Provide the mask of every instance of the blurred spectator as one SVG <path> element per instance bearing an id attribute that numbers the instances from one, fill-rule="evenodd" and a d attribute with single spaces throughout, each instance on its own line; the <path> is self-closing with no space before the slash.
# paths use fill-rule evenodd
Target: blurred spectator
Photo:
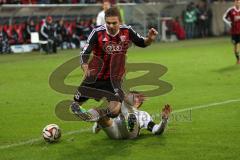
<path id="1" fill-rule="evenodd" d="M 38 4 L 49 4 L 50 2 L 50 0 L 38 0 Z"/>
<path id="2" fill-rule="evenodd" d="M 109 1 L 110 0 L 104 0 L 102 6 L 103 10 L 102 11 L 98 13 L 96 21 L 97 26 L 100 25 L 105 24 L 105 11 L 111 7 L 111 5 Z"/>
<path id="3" fill-rule="evenodd" d="M 22 44 L 24 41 L 23 37 L 24 29 L 24 24 L 16 24 L 15 26 L 14 24 L 14 29 L 17 35 L 16 37 L 17 39 L 16 44 Z"/>
<path id="4" fill-rule="evenodd" d="M 194 37 L 195 31 L 195 24 L 197 20 L 197 11 L 194 5 L 195 4 L 191 2 L 191 3 L 187 5 L 187 7 L 185 11 L 183 11 L 183 15 L 182 13 L 184 27 L 186 34 L 187 38 L 189 39 Z"/>
<path id="5" fill-rule="evenodd" d="M 84 33 L 83 35 L 85 27 L 84 22 L 83 20 L 79 18 L 78 23 L 77 21 L 75 31 L 72 38 L 73 43 L 77 46 L 78 49 L 80 46 L 80 41 L 83 40 L 84 40 Z"/>
<path id="6" fill-rule="evenodd" d="M 96 18 L 92 18 L 90 26 L 91 27 L 91 31 L 95 26 L 96 28 Z"/>
<path id="7" fill-rule="evenodd" d="M 6 4 L 7 2 L 7 0 L 0 0 L 0 4 Z"/>
<path id="8" fill-rule="evenodd" d="M 27 22 L 26 31 L 26 37 L 25 37 L 28 42 L 30 42 L 31 34 L 32 32 L 36 32 L 37 30 L 36 29 L 36 25 L 33 19 L 30 19 L 28 23 Z"/>
<path id="9" fill-rule="evenodd" d="M 56 28 L 53 22 L 53 18 L 51 16 L 47 16 L 45 22 L 44 21 L 42 27 L 41 25 L 40 36 L 41 40 L 47 42 L 47 44 L 42 44 L 42 49 L 47 53 L 53 53 L 51 52 L 56 53 L 57 51 L 57 43 L 56 32 Z"/>
<path id="10" fill-rule="evenodd" d="M 70 40 L 67 34 L 67 30 L 64 24 L 64 20 L 62 19 L 60 19 L 57 24 L 56 31 L 58 43 L 61 48 L 62 49 L 67 48 L 71 48 L 70 41 Z"/>
<path id="11" fill-rule="evenodd" d="M 77 0 L 71 0 L 72 5 L 73 4 L 76 4 L 80 2 Z"/>
<path id="12" fill-rule="evenodd" d="M 171 21 L 171 25 L 170 26 L 172 27 L 169 27 L 171 31 L 172 34 L 173 32 L 176 36 L 178 40 L 184 40 L 186 38 L 186 34 L 184 28 L 180 25 L 179 18 L 180 17 L 177 17 Z"/>
<path id="13" fill-rule="evenodd" d="M 87 40 L 87 38 L 91 32 L 93 28 L 92 27 L 91 25 L 92 21 L 90 20 L 86 20 L 84 23 L 83 36 L 82 40 Z"/>
<path id="14" fill-rule="evenodd" d="M 21 0 L 21 4 L 36 4 L 37 2 L 37 0 Z"/>
<path id="15" fill-rule="evenodd" d="M 211 28 L 212 16 L 212 12 L 210 8 L 208 6 L 205 0 L 201 0 L 199 3 L 198 8 L 198 17 L 197 22 L 198 30 L 197 28 L 198 32 L 198 37 L 206 37 L 211 35 Z"/>
<path id="16" fill-rule="evenodd" d="M 10 49 L 8 39 L 7 33 L 4 31 L 2 26 L 0 26 L 0 51 L 1 55 L 3 53 L 10 53 Z"/>
<path id="17" fill-rule="evenodd" d="M 10 40 L 10 44 L 14 45 L 17 44 L 18 44 L 18 33 L 16 31 L 15 27 L 9 27 L 9 33 L 11 34 L 8 35 Z"/>

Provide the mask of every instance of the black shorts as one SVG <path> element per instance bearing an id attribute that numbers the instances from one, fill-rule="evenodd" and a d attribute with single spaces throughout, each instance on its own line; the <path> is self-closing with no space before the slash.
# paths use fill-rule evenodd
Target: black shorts
<path id="1" fill-rule="evenodd" d="M 233 44 L 237 44 L 240 43 L 240 34 L 234 34 L 236 35 L 232 35 L 232 42 Z"/>
<path id="2" fill-rule="evenodd" d="M 85 81 L 83 81 L 81 85 L 78 88 L 74 96 L 74 100 L 78 102 L 84 102 L 88 100 L 90 98 L 94 99 L 98 101 L 105 97 L 108 101 L 115 101 L 122 102 L 124 98 L 124 94 L 121 88 L 121 81 L 116 81 L 112 82 L 111 80 L 97 80 L 93 83 L 88 83 Z"/>

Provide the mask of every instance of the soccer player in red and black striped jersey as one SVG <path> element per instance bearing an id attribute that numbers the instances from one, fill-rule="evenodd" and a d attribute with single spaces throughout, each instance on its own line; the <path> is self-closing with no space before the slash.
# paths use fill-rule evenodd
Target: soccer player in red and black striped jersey
<path id="1" fill-rule="evenodd" d="M 226 22 L 229 26 L 230 24 L 231 29 L 232 41 L 234 45 L 234 52 L 237 59 L 237 64 L 240 64 L 240 50 L 239 46 L 240 40 L 240 0 L 235 0 L 235 4 L 234 6 L 229 8 L 225 13 L 223 17 L 224 22 Z"/>
<path id="2" fill-rule="evenodd" d="M 105 18 L 106 24 L 95 27 L 89 36 L 87 41 L 80 55 L 81 62 L 81 66 L 83 70 L 84 74 L 84 80 L 78 89 L 74 97 L 74 101 L 71 107 L 72 111 L 82 119 L 86 121 L 96 121 L 100 118 L 104 118 L 115 117 L 119 114 L 120 110 L 121 103 L 124 98 L 124 94 L 121 88 L 122 81 L 125 71 L 125 61 L 127 50 L 133 42 L 136 46 L 145 47 L 150 45 L 154 41 L 157 36 L 158 32 L 153 28 L 150 29 L 147 37 L 142 37 L 137 33 L 129 26 L 121 24 L 121 18 L 118 8 L 112 7 L 105 12 Z M 109 102 L 107 108 L 108 109 L 90 109 L 89 111 L 85 111 L 80 105 L 81 105 L 90 98 L 97 100 L 101 100 L 104 96 Z"/>

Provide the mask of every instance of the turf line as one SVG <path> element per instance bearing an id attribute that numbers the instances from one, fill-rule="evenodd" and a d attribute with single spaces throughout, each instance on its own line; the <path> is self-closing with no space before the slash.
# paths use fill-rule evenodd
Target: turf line
<path id="1" fill-rule="evenodd" d="M 177 110 L 172 112 L 173 113 L 178 113 L 191 110 L 195 110 L 205 108 L 216 106 L 223 105 L 223 104 L 227 104 L 236 102 L 240 102 L 240 99 L 232 99 L 234 100 L 229 100 L 225 101 L 212 103 L 203 105 L 196 106 L 182 109 Z"/>
<path id="2" fill-rule="evenodd" d="M 0 150 L 3 149 L 7 149 L 9 148 L 21 146 L 29 144 L 31 145 L 32 144 L 40 141 L 44 139 L 41 137 L 38 138 L 36 138 L 25 141 L 20 142 L 12 144 L 4 145 L 0 146 Z M 64 136 L 72 135 L 74 134 L 86 132 L 91 130 L 87 128 L 85 128 L 83 129 L 72 131 L 66 132 L 66 133 L 62 135 Z"/>

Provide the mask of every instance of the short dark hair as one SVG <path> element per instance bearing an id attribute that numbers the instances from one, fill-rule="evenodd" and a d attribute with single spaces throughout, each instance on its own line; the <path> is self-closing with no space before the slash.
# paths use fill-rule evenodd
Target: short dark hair
<path id="1" fill-rule="evenodd" d="M 109 8 L 109 9 L 105 11 L 105 19 L 108 17 L 118 17 L 120 22 L 122 22 L 122 20 L 120 12 L 118 8 L 116 7 L 113 7 Z"/>

